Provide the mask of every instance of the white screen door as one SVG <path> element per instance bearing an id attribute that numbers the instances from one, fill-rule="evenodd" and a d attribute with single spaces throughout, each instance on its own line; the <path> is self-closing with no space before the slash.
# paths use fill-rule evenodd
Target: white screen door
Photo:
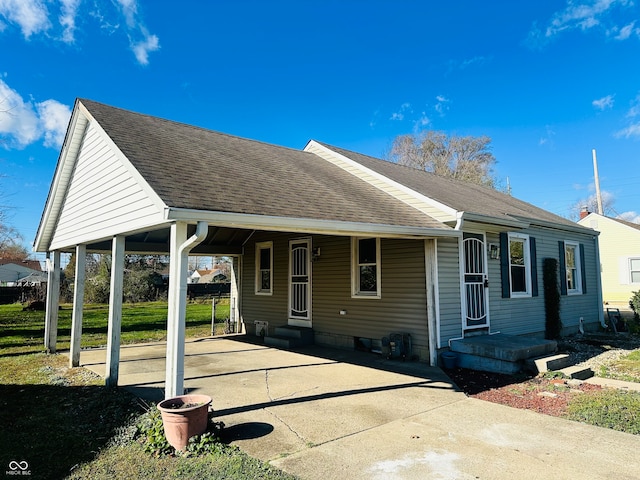
<path id="1" fill-rule="evenodd" d="M 310 254 L 311 242 L 309 239 L 290 241 L 289 284 L 289 324 L 299 326 L 311 327 L 311 258 Z"/>
<path id="2" fill-rule="evenodd" d="M 466 301 L 465 324 L 465 328 L 480 328 L 488 326 L 488 280 L 486 272 L 486 261 L 484 235 L 465 233 L 463 242 L 464 248 L 464 285 Z"/>

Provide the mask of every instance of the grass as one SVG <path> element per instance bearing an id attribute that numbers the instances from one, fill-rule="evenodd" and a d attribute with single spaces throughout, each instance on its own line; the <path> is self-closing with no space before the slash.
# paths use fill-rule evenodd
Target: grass
<path id="1" fill-rule="evenodd" d="M 81 478 L 104 479 L 121 478 L 154 479 L 158 478 L 197 479 L 205 478 L 285 480 L 294 478 L 244 454 L 234 447 L 222 444 L 216 453 L 190 457 L 155 457 L 145 452 L 142 445 L 126 433 L 133 423 L 152 406 L 142 404 L 138 399 L 123 389 L 106 389 L 103 379 L 83 368 L 68 368 L 68 359 L 64 355 L 43 353 L 44 312 L 23 312 L 20 305 L 0 305 L 0 445 L 0 472 L 8 471 L 11 462 L 27 462 L 30 478 L 46 479 Z M 167 304 L 162 302 L 123 306 L 122 343 L 161 340 L 165 337 Z M 88 305 L 84 310 L 82 347 L 105 346 L 108 308 L 103 305 Z M 211 303 L 190 303 L 187 308 L 187 336 L 209 336 L 211 329 Z M 70 306 L 64 306 L 60 312 L 58 349 L 69 348 Z M 222 320 L 228 316 L 228 305 L 216 307 L 216 320 Z"/>
<path id="2" fill-rule="evenodd" d="M 635 382 L 640 382 L 640 350 L 636 350 L 621 358 L 610 366 L 602 366 L 599 375 L 603 377 L 611 378 L 619 380 Z"/>
<path id="3" fill-rule="evenodd" d="M 640 435 L 640 393 L 605 389 L 599 392 L 587 395 L 578 395 L 568 404 L 567 418 L 573 420 L 593 425 L 616 430 L 632 434 Z"/>
<path id="4" fill-rule="evenodd" d="M 0 355 L 42 352 L 44 333 L 44 311 L 22 311 L 22 304 L 0 305 Z M 127 344 L 166 340 L 167 302 L 149 302 L 137 304 L 124 304 L 122 315 L 121 344 Z M 86 304 L 83 309 L 81 348 L 106 346 L 108 313 L 108 305 L 98 304 Z M 211 335 L 211 302 L 189 302 L 186 309 L 186 336 L 191 337 L 203 337 Z M 67 304 L 61 306 L 58 317 L 58 335 L 57 350 L 69 349 L 71 328 L 72 306 Z M 229 307 L 228 300 L 223 300 L 216 308 L 217 333 L 224 329 L 224 319 L 229 316 Z"/>

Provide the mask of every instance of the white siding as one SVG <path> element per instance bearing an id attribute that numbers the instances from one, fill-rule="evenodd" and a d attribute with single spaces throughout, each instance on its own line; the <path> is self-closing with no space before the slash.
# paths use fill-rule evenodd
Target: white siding
<path id="1" fill-rule="evenodd" d="M 50 248 L 55 249 L 105 238 L 124 232 L 139 230 L 147 226 L 156 224 L 161 221 L 163 212 L 158 200 L 150 198 L 149 190 L 139 183 L 139 178 L 132 172 L 133 168 L 103 137 L 100 129 L 94 125 L 90 125 L 83 140 L 77 161 L 60 215 L 56 230 Z"/>

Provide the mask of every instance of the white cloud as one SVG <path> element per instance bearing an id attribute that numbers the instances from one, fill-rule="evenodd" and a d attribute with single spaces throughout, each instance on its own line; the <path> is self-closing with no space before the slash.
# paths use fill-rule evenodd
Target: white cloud
<path id="1" fill-rule="evenodd" d="M 606 96 L 592 101 L 592 105 L 596 108 L 600 110 L 603 110 L 612 108 L 614 103 L 614 95 L 608 95 Z"/>
<path id="2" fill-rule="evenodd" d="M 621 214 L 619 214 L 617 218 L 634 223 L 640 224 L 640 213 L 633 211 L 627 211 L 629 212 L 624 212 Z"/>
<path id="3" fill-rule="evenodd" d="M 436 98 L 437 103 L 435 104 L 434 109 L 437 113 L 443 116 L 445 111 L 448 110 L 448 104 L 450 101 L 449 99 L 441 95 L 437 95 Z"/>
<path id="4" fill-rule="evenodd" d="M 617 138 L 635 138 L 640 139 L 640 123 L 635 123 L 627 127 L 616 132 L 614 135 Z"/>
<path id="5" fill-rule="evenodd" d="M 634 33 L 638 34 L 638 29 L 634 29 L 634 22 L 623 26 L 615 25 L 611 13 L 615 7 L 622 7 L 633 5 L 633 0 L 586 0 L 579 2 L 567 0 L 567 7 L 553 15 L 545 27 L 540 28 L 534 23 L 525 43 L 534 48 L 542 47 L 552 39 L 563 32 L 572 30 L 587 31 L 598 27 L 602 28 L 606 36 L 612 36 L 618 40 L 624 40 L 628 38 Z"/>
<path id="6" fill-rule="evenodd" d="M 76 22 L 80 14 L 80 7 L 83 0 L 0 0 L 0 31 L 6 30 L 9 25 L 16 25 L 20 28 L 25 39 L 29 40 L 32 36 L 40 34 L 52 39 L 69 44 L 74 44 L 77 27 Z M 123 17 L 125 21 L 124 33 L 128 35 L 130 48 L 139 64 L 146 66 L 149 62 L 149 53 L 160 50 L 160 44 L 158 36 L 150 33 L 142 21 L 139 11 L 138 0 L 113 0 L 112 2 L 96 3 L 88 15 L 99 22 L 100 28 L 112 34 L 120 29 L 118 22 L 109 22 L 106 15 L 97 10 L 109 5 L 112 10 L 111 18 L 115 12 Z"/>
<path id="7" fill-rule="evenodd" d="M 640 94 L 638 94 L 635 99 L 631 102 L 631 105 L 629 110 L 627 113 L 626 117 L 631 118 L 632 118 L 636 117 L 640 115 Z"/>
<path id="8" fill-rule="evenodd" d="M 408 113 L 412 113 L 411 103 L 406 102 L 401 105 L 399 110 L 397 112 L 393 112 L 389 120 L 400 121 L 404 120 L 406 114 Z"/>
<path id="9" fill-rule="evenodd" d="M 149 63 L 148 56 L 150 52 L 156 51 L 160 48 L 158 36 L 154 35 L 150 35 L 146 34 L 146 36 L 143 40 L 136 42 L 132 43 L 131 47 L 133 51 L 136 58 L 141 65 L 146 65 Z"/>
<path id="10" fill-rule="evenodd" d="M 49 99 L 36 105 L 37 110 L 44 135 L 44 145 L 50 147 L 59 148 L 63 143 L 68 123 L 71 116 L 71 111 L 70 107 L 55 100 Z"/>
<path id="11" fill-rule="evenodd" d="M 42 139 L 45 146 L 59 148 L 62 143 L 71 112 L 70 108 L 54 100 L 48 100 L 35 104 L 31 100 L 25 101 L 19 93 L 7 85 L 4 81 L 0 79 L 0 142 L 6 148 L 23 148 Z"/>
<path id="12" fill-rule="evenodd" d="M 28 39 L 33 35 L 48 30 L 51 26 L 48 17 L 49 13 L 45 4 L 40 0 L 0 0 L 0 14 L 11 23 L 17 24 L 20 28 L 24 37 Z"/>
<path id="13" fill-rule="evenodd" d="M 80 0 L 61 0 L 62 6 L 62 11 L 59 18 L 59 21 L 63 29 L 61 40 L 66 43 L 73 43 L 75 40 L 75 32 L 76 26 L 75 21 L 80 3 Z"/>
<path id="14" fill-rule="evenodd" d="M 426 112 L 422 112 L 419 118 L 414 122 L 414 126 L 413 128 L 414 132 L 419 132 L 431 124 L 431 120 L 429 118 L 426 114 Z"/>
<path id="15" fill-rule="evenodd" d="M 554 145 L 553 138 L 554 138 L 556 134 L 555 132 L 550 125 L 545 125 L 545 132 L 543 136 L 539 139 L 539 144 L 540 146 L 549 144 L 549 146 L 553 147 Z"/>
<path id="16" fill-rule="evenodd" d="M 130 47 L 134 54 L 138 62 L 142 65 L 147 65 L 149 61 L 148 57 L 149 53 L 160 49 L 160 44 L 159 39 L 156 35 L 150 34 L 145 26 L 139 18 L 138 7 L 138 0 L 117 0 L 117 4 L 120 6 L 120 10 L 125 19 L 130 42 Z"/>

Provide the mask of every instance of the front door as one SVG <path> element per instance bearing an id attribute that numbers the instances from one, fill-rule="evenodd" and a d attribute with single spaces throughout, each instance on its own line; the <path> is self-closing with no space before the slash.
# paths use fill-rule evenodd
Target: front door
<path id="1" fill-rule="evenodd" d="M 311 327 L 311 239 L 303 239 L 290 241 L 289 282 L 289 325 Z"/>
<path id="2" fill-rule="evenodd" d="M 465 316 L 465 329 L 471 329 L 487 327 L 489 325 L 488 306 L 488 278 L 486 272 L 486 258 L 484 236 L 479 234 L 464 233 L 463 241 L 464 263 Z"/>

